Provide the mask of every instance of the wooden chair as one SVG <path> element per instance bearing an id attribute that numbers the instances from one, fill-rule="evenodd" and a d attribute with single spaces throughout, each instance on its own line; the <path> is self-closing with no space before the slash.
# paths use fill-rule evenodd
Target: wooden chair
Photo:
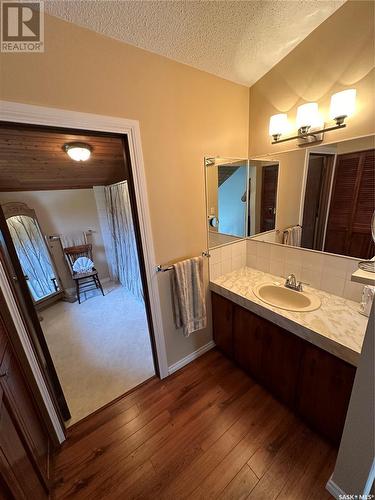
<path id="1" fill-rule="evenodd" d="M 86 257 L 92 260 L 92 244 L 83 244 L 83 245 L 68 247 L 64 248 L 64 252 L 70 267 L 72 273 L 72 277 L 75 283 L 76 287 L 77 296 L 79 304 L 81 303 L 80 296 L 81 292 L 86 292 L 95 289 L 100 289 L 104 297 L 104 292 L 101 283 L 99 279 L 97 270 L 93 267 L 91 271 L 87 272 L 77 272 L 73 270 L 74 262 L 80 257 Z"/>

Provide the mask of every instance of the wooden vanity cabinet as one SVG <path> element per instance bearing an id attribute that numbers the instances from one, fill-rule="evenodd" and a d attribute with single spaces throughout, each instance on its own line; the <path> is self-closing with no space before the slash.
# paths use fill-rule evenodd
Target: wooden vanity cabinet
<path id="1" fill-rule="evenodd" d="M 233 334 L 232 330 L 233 316 L 233 303 L 227 299 L 217 294 L 212 294 L 213 328 L 215 335 L 215 342 L 217 347 L 226 355 L 231 358 L 233 358 Z"/>
<path id="2" fill-rule="evenodd" d="M 299 338 L 288 332 L 241 307 L 233 304 L 233 334 L 234 356 L 235 361 L 256 380 L 258 381 L 274 394 L 283 402 L 291 407 L 295 399 L 296 384 L 303 345 Z"/>
<path id="3" fill-rule="evenodd" d="M 341 436 L 356 369 L 351 365 L 302 339 L 297 336 L 212 292 L 213 331 L 216 344 L 221 351 L 236 362 L 239 366 L 280 400 L 291 408 L 316 430 L 335 443 L 339 443 Z"/>
<path id="4" fill-rule="evenodd" d="M 340 441 L 356 371 L 355 367 L 319 348 L 306 342 L 302 359 L 297 392 L 296 405 L 296 410 L 311 426 L 336 443 Z"/>

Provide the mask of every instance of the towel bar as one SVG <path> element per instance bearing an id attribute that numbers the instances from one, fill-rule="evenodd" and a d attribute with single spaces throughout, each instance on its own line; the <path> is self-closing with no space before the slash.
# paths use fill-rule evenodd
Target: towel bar
<path id="1" fill-rule="evenodd" d="M 173 269 L 173 265 L 167 266 L 159 265 L 156 267 L 156 271 L 159 272 L 165 272 L 169 271 Z M 205 252 L 202 252 L 201 256 L 209 258 L 210 256 L 209 252 Z"/>

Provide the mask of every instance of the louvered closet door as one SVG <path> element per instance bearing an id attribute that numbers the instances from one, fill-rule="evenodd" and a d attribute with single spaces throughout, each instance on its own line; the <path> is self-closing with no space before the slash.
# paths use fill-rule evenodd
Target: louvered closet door
<path id="1" fill-rule="evenodd" d="M 375 209 L 375 151 L 371 150 L 366 152 L 362 155 L 361 178 L 359 185 L 358 199 L 353 216 L 353 222 L 347 243 L 348 255 L 356 257 L 368 258 L 372 258 L 375 252 L 371 234 L 370 226 L 372 215 Z"/>
<path id="2" fill-rule="evenodd" d="M 375 188 L 374 171 L 374 150 L 358 152 L 338 156 L 336 165 L 334 182 L 327 228 L 324 251 L 361 258 L 371 258 L 374 253 L 370 228 L 372 214 L 375 208 L 374 192 Z"/>

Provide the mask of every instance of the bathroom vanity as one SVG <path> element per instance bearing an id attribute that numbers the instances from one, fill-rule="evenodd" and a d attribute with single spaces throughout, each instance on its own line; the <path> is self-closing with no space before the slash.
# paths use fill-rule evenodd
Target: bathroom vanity
<path id="1" fill-rule="evenodd" d="M 305 420 L 309 425 L 334 443 L 339 443 L 344 423 L 361 347 L 366 323 L 366 319 L 355 310 L 355 303 L 318 290 L 312 291 L 320 296 L 321 307 L 313 312 L 293 312 L 270 306 L 259 299 L 252 290 L 260 283 L 279 280 L 281 286 L 281 279 L 247 267 L 211 281 L 214 340 L 218 348 L 252 377 Z"/>

